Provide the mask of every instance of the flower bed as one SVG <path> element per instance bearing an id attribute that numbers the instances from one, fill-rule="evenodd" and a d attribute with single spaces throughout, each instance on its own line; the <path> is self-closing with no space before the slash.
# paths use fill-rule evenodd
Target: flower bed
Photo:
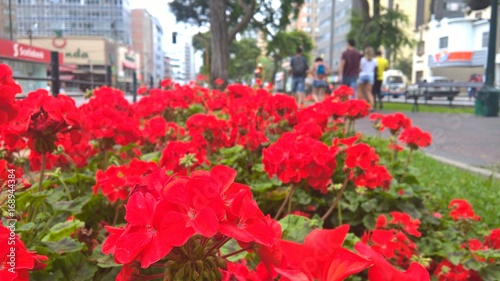
<path id="1" fill-rule="evenodd" d="M 21 90 L 13 81 L 9 67 L 0 64 L 0 197 L 3 225 L 0 229 L 0 280 L 124 280 L 345 280 L 430 280 L 431 275 L 440 280 L 499 280 L 500 230 L 487 230 L 464 197 L 450 201 L 448 214 L 431 213 L 424 206 L 421 186 L 411 171 L 412 152 L 431 143 L 431 135 L 411 125 L 411 120 L 402 114 L 370 116 L 377 130 L 391 130 L 391 139 L 367 138 L 353 131 L 355 120 L 368 117 L 369 107 L 365 101 L 347 100 L 353 89 L 341 87 L 324 101 L 304 108 L 298 108 L 292 97 L 232 84 L 225 91 L 209 90 L 195 84 L 180 86 L 164 81 L 165 90 L 140 88 L 143 98 L 131 105 L 120 91 L 105 87 L 95 90 L 91 99 L 79 108 L 67 96 L 52 97 L 44 90 L 37 90 L 18 102 L 13 99 Z M 400 157 L 404 145 L 410 150 L 407 157 Z"/>

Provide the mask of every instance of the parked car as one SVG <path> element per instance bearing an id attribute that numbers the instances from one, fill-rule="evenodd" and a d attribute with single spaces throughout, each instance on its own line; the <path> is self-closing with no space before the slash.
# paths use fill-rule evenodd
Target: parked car
<path id="1" fill-rule="evenodd" d="M 423 77 L 418 80 L 417 83 L 420 87 L 420 91 L 422 95 L 423 95 L 425 99 L 430 100 L 434 97 L 446 97 L 450 100 L 453 100 L 454 97 L 458 95 L 460 91 L 458 87 L 441 86 L 431 87 L 425 87 L 426 82 L 427 83 L 452 82 L 455 82 L 447 77 L 441 76 L 431 76 L 427 77 Z"/>
<path id="2" fill-rule="evenodd" d="M 406 78 L 401 70 L 391 69 L 384 72 L 384 77 L 382 82 L 381 91 L 382 96 L 389 96 L 397 98 L 401 95 L 401 96 L 405 94 L 406 88 Z"/>

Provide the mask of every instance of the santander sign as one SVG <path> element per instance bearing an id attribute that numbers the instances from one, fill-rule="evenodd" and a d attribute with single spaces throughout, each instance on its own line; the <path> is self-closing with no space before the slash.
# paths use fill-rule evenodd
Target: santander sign
<path id="1" fill-rule="evenodd" d="M 29 47 L 24 47 L 17 43 L 16 42 L 13 46 L 13 56 L 16 57 L 32 59 L 41 60 L 45 60 L 45 53 L 43 50 L 39 50 Z"/>

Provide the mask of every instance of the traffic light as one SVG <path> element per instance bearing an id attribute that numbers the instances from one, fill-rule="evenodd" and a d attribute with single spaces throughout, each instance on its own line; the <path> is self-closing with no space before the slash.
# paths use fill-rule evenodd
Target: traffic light
<path id="1" fill-rule="evenodd" d="M 176 42 L 177 32 L 173 32 L 172 35 L 172 43 L 175 44 L 176 44 Z"/>

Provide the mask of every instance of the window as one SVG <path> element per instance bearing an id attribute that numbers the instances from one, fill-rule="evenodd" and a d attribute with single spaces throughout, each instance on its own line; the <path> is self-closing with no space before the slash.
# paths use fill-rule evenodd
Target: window
<path id="1" fill-rule="evenodd" d="M 417 55 L 420 56 L 424 54 L 425 54 L 425 41 L 420 41 L 419 43 L 418 41 L 417 50 Z"/>
<path id="2" fill-rule="evenodd" d="M 475 13 L 475 19 L 479 20 L 482 19 L 482 12 L 479 12 Z"/>
<path id="3" fill-rule="evenodd" d="M 482 47 L 484 48 L 488 48 L 489 40 L 489 32 L 483 32 L 482 35 Z"/>
<path id="4" fill-rule="evenodd" d="M 440 49 L 447 48 L 448 46 L 448 37 L 446 36 L 447 37 L 443 37 L 439 38 L 439 47 Z"/>

